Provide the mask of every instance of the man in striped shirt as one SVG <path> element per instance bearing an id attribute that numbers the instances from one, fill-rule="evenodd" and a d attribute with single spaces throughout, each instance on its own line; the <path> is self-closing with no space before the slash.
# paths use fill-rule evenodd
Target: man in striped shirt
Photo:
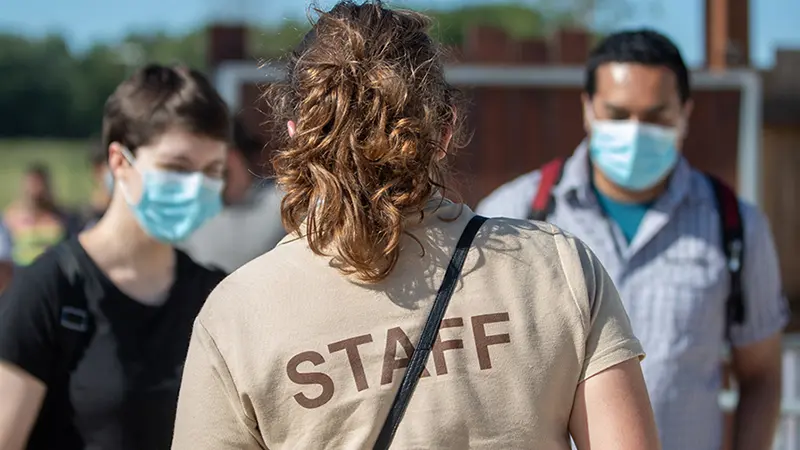
<path id="1" fill-rule="evenodd" d="M 783 294 L 774 242 L 765 216 L 751 205 L 739 202 L 744 241 L 741 286 L 745 315 L 741 323 L 727 323 L 726 304 L 731 284 L 714 190 L 708 177 L 691 167 L 680 154 L 692 105 L 688 71 L 676 46 L 665 37 L 650 30 L 611 34 L 590 54 L 584 96 L 584 116 L 588 137 L 564 164 L 560 181 L 552 187 L 553 208 L 546 219 L 584 240 L 596 253 L 618 286 L 636 333 L 647 353 L 643 366 L 664 450 L 720 450 L 723 443 L 723 417 L 718 401 L 722 383 L 721 356 L 726 345 L 731 344 L 732 367 L 740 389 L 733 438 L 733 450 L 770 450 L 779 414 L 781 379 L 781 333 L 788 320 L 788 308 Z M 489 216 L 529 217 L 531 201 L 536 195 L 543 174 L 536 170 L 501 187 L 479 204 L 478 213 Z"/>

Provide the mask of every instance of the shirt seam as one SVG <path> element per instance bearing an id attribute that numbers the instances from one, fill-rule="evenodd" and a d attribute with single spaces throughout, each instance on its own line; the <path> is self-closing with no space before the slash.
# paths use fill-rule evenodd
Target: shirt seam
<path id="1" fill-rule="evenodd" d="M 212 348 L 207 349 L 214 353 L 215 353 L 219 362 L 217 369 L 221 372 L 221 376 L 227 377 L 233 385 L 236 392 L 238 392 L 238 388 L 235 380 L 231 373 L 229 368 L 213 336 L 208 329 L 202 322 L 202 320 L 198 317 L 195 322 L 198 327 L 202 329 L 207 336 Z M 248 425 L 257 426 L 257 420 L 248 416 L 246 411 L 238 397 L 236 403 L 239 405 L 241 413 L 241 417 L 250 422 Z M 251 429 L 248 427 L 248 431 L 252 433 Z"/>
<path id="2" fill-rule="evenodd" d="M 563 234 L 560 234 L 558 229 L 551 224 L 550 226 L 556 248 L 559 258 L 559 263 L 570 291 L 570 295 L 574 304 L 577 308 L 581 318 L 582 331 L 584 336 L 588 338 L 588 331 L 590 323 L 590 319 L 589 315 L 585 314 L 578 300 L 572 280 L 571 280 L 564 262 L 563 254 L 561 250 L 558 238 L 559 236 L 563 237 Z M 583 282 L 587 292 L 587 298 L 588 296 L 588 286 L 586 286 L 585 275 L 585 270 L 581 270 L 584 274 Z M 591 310 L 591 304 L 590 306 L 587 301 L 587 305 Z"/>
<path id="3" fill-rule="evenodd" d="M 644 359 L 645 355 L 644 351 L 631 348 L 631 345 L 641 348 L 641 344 L 637 338 L 625 338 L 605 348 L 603 351 L 595 353 L 595 355 L 587 366 L 582 372 L 581 383 L 604 371 L 621 363 L 637 357 L 640 361 Z M 624 358 L 612 363 L 620 352 L 620 350 L 624 350 L 627 354 Z M 599 366 L 599 368 L 591 372 L 587 370 L 589 365 L 594 366 Z"/>

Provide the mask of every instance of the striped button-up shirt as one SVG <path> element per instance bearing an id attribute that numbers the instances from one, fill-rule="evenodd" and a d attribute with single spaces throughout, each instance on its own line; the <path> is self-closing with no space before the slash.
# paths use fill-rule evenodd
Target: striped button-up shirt
<path id="1" fill-rule="evenodd" d="M 725 347 L 725 305 L 729 290 L 729 277 L 721 241 L 721 228 L 713 190 L 707 178 L 681 158 L 670 179 L 667 189 L 646 213 L 636 234 L 628 244 L 617 225 L 605 217 L 591 186 L 590 167 L 587 149 L 582 145 L 566 163 L 561 181 L 552 190 L 557 205 L 548 220 L 586 242 L 604 265 L 619 290 L 636 334 L 642 342 L 647 355 L 642 365 L 664 450 L 719 450 L 722 442 L 722 415 L 718 400 L 721 387 L 721 356 Z M 731 345 L 738 347 L 758 342 L 779 333 L 788 322 L 789 310 L 782 289 L 775 246 L 767 220 L 754 206 L 740 202 L 744 232 L 744 261 L 742 281 L 746 312 L 745 323 L 731 326 Z M 482 215 L 527 218 L 541 174 L 536 170 L 499 188 L 479 205 L 477 212 Z"/>

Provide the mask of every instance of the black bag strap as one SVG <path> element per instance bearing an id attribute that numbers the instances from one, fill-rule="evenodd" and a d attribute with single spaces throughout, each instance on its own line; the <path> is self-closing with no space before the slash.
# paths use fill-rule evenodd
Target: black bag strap
<path id="1" fill-rule="evenodd" d="M 730 329 L 733 324 L 742 324 L 745 320 L 745 309 L 744 298 L 742 290 L 741 275 L 743 265 L 744 241 L 744 235 L 743 224 L 738 199 L 732 188 L 715 176 L 707 174 L 713 189 L 718 209 L 723 249 L 726 259 L 726 264 L 729 274 L 730 284 L 729 295 L 726 301 L 726 315 L 725 334 L 726 338 L 730 339 Z"/>
<path id="2" fill-rule="evenodd" d="M 565 162 L 564 158 L 558 158 L 549 162 L 542 167 L 540 172 L 541 174 L 537 192 L 532 201 L 530 211 L 528 218 L 530 220 L 545 221 L 555 208 L 555 199 L 552 194 L 552 190 L 559 182 L 562 177 Z"/>
<path id="3" fill-rule="evenodd" d="M 475 237 L 487 218 L 475 215 L 470 221 L 463 232 L 458 242 L 454 253 L 446 270 L 442 284 L 439 289 L 417 345 L 413 353 L 387 418 L 378 437 L 374 450 L 386 450 L 390 448 L 392 441 L 420 377 L 423 371 L 448 305 L 455 289 L 468 253 Z"/>
<path id="4" fill-rule="evenodd" d="M 68 374 L 73 370 L 80 359 L 94 332 L 94 322 L 90 304 L 97 304 L 102 296 L 102 290 L 96 282 L 91 282 L 89 277 L 85 277 L 85 269 L 76 255 L 79 250 L 74 246 L 81 245 L 74 239 L 69 239 L 54 247 L 59 266 L 71 289 L 60 296 L 59 324 L 60 328 L 59 344 L 61 349 L 58 364 L 58 373 L 62 375 Z"/>

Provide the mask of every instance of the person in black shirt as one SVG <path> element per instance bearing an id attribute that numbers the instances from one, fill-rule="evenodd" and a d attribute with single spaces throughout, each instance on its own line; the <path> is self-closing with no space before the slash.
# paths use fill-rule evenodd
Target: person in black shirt
<path id="1" fill-rule="evenodd" d="M 121 84 L 106 103 L 103 122 L 103 144 L 108 150 L 108 162 L 116 183 L 108 210 L 96 226 L 42 254 L 33 264 L 20 270 L 0 299 L 0 449 L 67 450 L 169 449 L 181 375 L 193 322 L 208 295 L 226 274 L 201 266 L 173 247 L 221 210 L 222 179 L 230 130 L 229 116 L 223 101 L 202 74 L 186 69 L 153 65 L 143 68 Z"/>

